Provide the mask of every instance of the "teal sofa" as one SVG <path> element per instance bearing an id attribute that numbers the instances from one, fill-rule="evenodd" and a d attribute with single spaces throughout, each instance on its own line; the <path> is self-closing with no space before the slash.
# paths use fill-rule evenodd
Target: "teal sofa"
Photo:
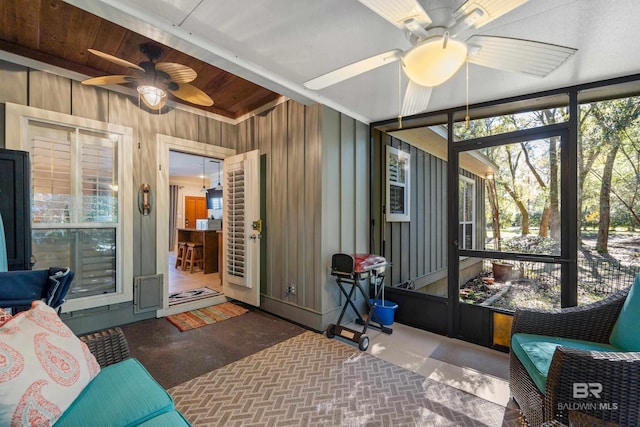
<path id="1" fill-rule="evenodd" d="M 557 310 L 516 310 L 512 326 L 510 361 L 510 392 L 530 426 L 538 426 L 551 422 L 569 425 L 570 416 L 584 416 L 596 421 L 596 425 L 639 426 L 640 419 L 640 274 L 630 287 L 594 304 Z"/>
<path id="2" fill-rule="evenodd" d="M 138 360 L 130 357 L 127 343 L 121 328 L 115 328 L 80 337 L 87 345 L 96 358 L 101 367 L 100 373 L 89 383 L 56 423 L 54 427 L 76 427 L 82 425 L 124 427 L 132 426 L 155 427 L 169 427 L 190 426 L 189 422 L 175 409 L 173 399 L 154 379 Z"/>

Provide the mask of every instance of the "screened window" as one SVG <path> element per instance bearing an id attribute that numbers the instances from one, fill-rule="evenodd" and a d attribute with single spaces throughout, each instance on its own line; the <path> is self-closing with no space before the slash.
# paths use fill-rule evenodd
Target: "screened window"
<path id="1" fill-rule="evenodd" d="M 590 304 L 631 285 L 634 279 L 640 272 L 640 144 L 640 97 L 636 96 L 580 104 L 578 159 L 578 209 L 579 239 L 581 244 L 578 249 L 578 305 Z"/>
<path id="2" fill-rule="evenodd" d="M 409 200 L 410 188 L 409 190 L 410 154 L 387 145 L 387 193 L 387 221 L 410 221 Z"/>

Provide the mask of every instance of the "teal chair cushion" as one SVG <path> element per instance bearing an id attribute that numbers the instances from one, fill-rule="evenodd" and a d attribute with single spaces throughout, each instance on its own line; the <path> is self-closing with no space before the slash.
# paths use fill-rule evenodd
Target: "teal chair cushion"
<path id="1" fill-rule="evenodd" d="M 583 350 L 606 351 L 619 351 L 614 346 L 607 344 L 597 343 L 586 341 L 538 335 L 515 333 L 511 339 L 511 351 L 513 351 L 525 368 L 542 394 L 545 394 L 546 383 L 548 372 L 555 349 L 559 346 L 565 346 Z"/>
<path id="2" fill-rule="evenodd" d="M 137 425 L 164 413 L 174 411 L 174 405 L 171 397 L 136 359 L 132 358 L 103 368 L 97 376 L 90 382 L 56 423 L 55 427 L 67 426 L 74 427 L 86 425 L 123 427 Z"/>
<path id="3" fill-rule="evenodd" d="M 139 425 L 138 427 L 177 427 L 184 426 L 186 427 L 191 425 L 184 417 L 180 412 L 176 411 L 172 411 L 160 415 L 146 421 Z"/>
<path id="4" fill-rule="evenodd" d="M 638 274 L 635 279 L 612 331 L 609 341 L 614 346 L 619 348 L 624 351 L 640 352 L 640 274 Z"/>

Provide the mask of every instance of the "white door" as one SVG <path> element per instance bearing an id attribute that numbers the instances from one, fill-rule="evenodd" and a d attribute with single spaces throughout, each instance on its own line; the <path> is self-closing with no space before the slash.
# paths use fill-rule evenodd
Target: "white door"
<path id="1" fill-rule="evenodd" d="M 225 158 L 223 164 L 224 179 L 223 184 L 223 255 L 222 282 L 224 295 L 257 307 L 260 303 L 260 241 L 262 226 L 260 212 L 259 151 L 255 150 L 250 152 Z"/>

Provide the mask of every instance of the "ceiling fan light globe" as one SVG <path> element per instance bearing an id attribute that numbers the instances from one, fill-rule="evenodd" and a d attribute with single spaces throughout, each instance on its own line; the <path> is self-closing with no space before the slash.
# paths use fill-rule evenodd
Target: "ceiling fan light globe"
<path id="1" fill-rule="evenodd" d="M 137 90 L 141 97 L 143 101 L 149 108 L 154 109 L 161 108 L 162 105 L 164 105 L 163 100 L 165 100 L 167 95 L 165 91 L 161 89 L 154 86 L 145 85 L 143 86 L 138 86 Z"/>
<path id="2" fill-rule="evenodd" d="M 405 73 L 413 82 L 419 85 L 429 87 L 437 86 L 445 82 L 455 74 L 465 62 L 467 54 L 467 45 L 463 42 L 453 39 L 449 39 L 444 48 L 441 36 L 423 41 L 405 53 L 402 59 L 402 65 Z"/>

